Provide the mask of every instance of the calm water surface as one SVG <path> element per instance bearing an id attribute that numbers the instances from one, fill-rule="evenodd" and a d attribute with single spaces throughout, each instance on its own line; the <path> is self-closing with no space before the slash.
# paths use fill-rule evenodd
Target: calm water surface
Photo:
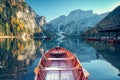
<path id="1" fill-rule="evenodd" d="M 37 65 L 41 57 L 44 53 L 52 48 L 57 47 L 55 46 L 60 46 L 67 49 L 76 55 L 81 62 L 85 69 L 90 73 L 89 80 L 120 80 L 120 46 L 118 45 L 110 44 L 103 42 L 99 42 L 85 41 L 78 39 L 61 39 L 43 40 L 30 40 L 26 41 L 15 39 L 12 40 L 8 39 L 0 39 L 0 80 L 34 80 L 34 69 Z"/>

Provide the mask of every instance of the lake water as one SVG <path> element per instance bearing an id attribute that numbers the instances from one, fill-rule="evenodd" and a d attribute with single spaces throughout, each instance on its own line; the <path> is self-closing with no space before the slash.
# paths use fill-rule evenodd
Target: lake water
<path id="1" fill-rule="evenodd" d="M 25 41 L 17 39 L 12 39 L 14 40 L 8 39 L 0 39 L 0 80 L 34 80 L 34 69 L 37 65 L 41 57 L 44 53 L 45 52 L 57 46 L 60 46 L 67 49 L 76 55 L 82 64 L 85 69 L 90 73 L 89 80 L 120 80 L 120 45 L 110 44 L 104 42 L 100 42 L 86 41 L 78 39 L 67 39 L 61 38 L 63 39 L 59 39 L 43 40 L 45 39 L 37 40 L 31 40 Z"/>

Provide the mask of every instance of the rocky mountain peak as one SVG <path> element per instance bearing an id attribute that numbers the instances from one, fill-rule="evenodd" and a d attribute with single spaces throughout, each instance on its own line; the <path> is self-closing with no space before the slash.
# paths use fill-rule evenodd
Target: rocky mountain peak
<path id="1" fill-rule="evenodd" d="M 91 17 L 97 15 L 95 14 L 94 14 L 92 10 L 85 11 L 83 10 L 77 9 L 79 10 L 75 10 L 71 12 L 70 13 L 67 17 L 66 22 L 66 24 L 71 23 L 69 22 L 75 21 L 75 22 L 79 20 Z"/>
<path id="2" fill-rule="evenodd" d="M 46 25 L 46 17 L 45 16 L 41 16 L 37 18 L 38 25 L 42 27 L 45 23 Z"/>
<path id="3" fill-rule="evenodd" d="M 98 14 L 93 13 L 93 11 L 91 10 L 85 11 L 87 10 L 82 10 L 78 9 L 78 10 L 71 11 L 68 16 L 63 15 L 59 17 L 54 19 L 47 24 L 52 25 L 50 26 L 46 26 L 46 29 L 51 30 L 49 31 L 55 32 L 59 30 L 60 28 L 60 32 L 61 31 L 66 35 L 78 35 L 94 26 L 102 20 L 108 13 Z"/>
<path id="4" fill-rule="evenodd" d="M 75 15 L 76 13 L 76 15 L 87 14 L 93 14 L 93 11 L 91 10 L 86 11 L 84 10 L 78 9 L 73 11 L 67 16 L 71 15 Z"/>

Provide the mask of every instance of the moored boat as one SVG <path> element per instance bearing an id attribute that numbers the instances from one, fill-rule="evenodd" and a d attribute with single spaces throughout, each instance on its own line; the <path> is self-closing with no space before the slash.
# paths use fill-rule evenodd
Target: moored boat
<path id="1" fill-rule="evenodd" d="M 34 71 L 35 71 L 36 77 L 35 75 L 35 80 L 88 80 L 89 73 L 83 68 L 80 62 L 76 57 L 76 56 L 67 50 L 63 48 L 59 47 L 55 47 L 57 48 L 54 48 L 50 50 L 45 54 L 44 55 L 41 59 Z"/>
<path id="2" fill-rule="evenodd" d="M 91 37 L 86 39 L 89 41 L 101 41 L 101 39 L 97 38 L 93 38 Z"/>

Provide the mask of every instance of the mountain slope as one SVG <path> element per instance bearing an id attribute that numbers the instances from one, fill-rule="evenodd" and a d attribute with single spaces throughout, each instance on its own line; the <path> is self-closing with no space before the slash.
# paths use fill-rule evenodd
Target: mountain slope
<path id="1" fill-rule="evenodd" d="M 67 16 L 65 16 L 63 15 L 49 22 L 48 24 L 52 26 L 47 26 L 46 29 L 51 31 L 55 33 L 59 32 L 58 31 L 58 29 L 64 33 L 64 34 L 71 35 L 79 35 L 83 32 L 94 26 L 104 18 L 108 13 L 100 14 L 101 15 L 95 14 L 94 14 L 92 10 L 85 11 L 83 10 L 78 9 L 78 10 L 73 11 Z"/>
<path id="2" fill-rule="evenodd" d="M 98 27 L 97 29 L 98 25 L 100 29 L 101 28 L 112 26 L 115 25 L 120 25 L 120 6 L 117 7 L 111 12 L 101 21 L 95 26 L 90 30 L 89 30 L 83 34 L 81 35 L 84 35 L 94 33 L 98 33 Z"/>
<path id="3" fill-rule="evenodd" d="M 111 25 L 116 25 L 120 24 L 120 6 L 119 6 L 115 8 L 112 12 L 107 15 L 109 16 L 106 16 L 100 23 L 99 22 L 97 26 L 104 27 Z"/>

